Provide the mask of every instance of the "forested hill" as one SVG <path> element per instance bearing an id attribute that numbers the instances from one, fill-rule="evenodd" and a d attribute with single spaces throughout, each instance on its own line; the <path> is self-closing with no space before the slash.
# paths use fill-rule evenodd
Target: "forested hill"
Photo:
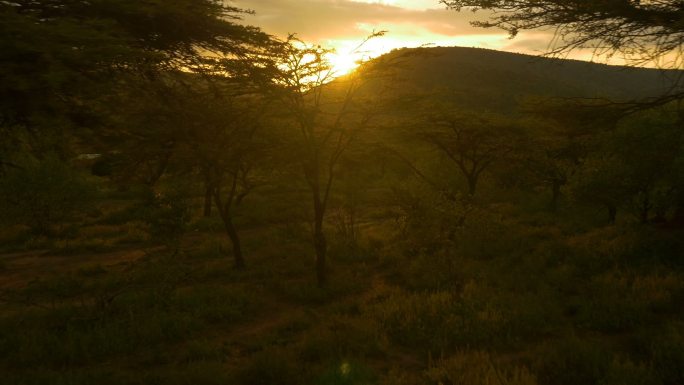
<path id="1" fill-rule="evenodd" d="M 450 95 L 468 105 L 476 105 L 492 109 L 508 109 L 535 97 L 567 97 L 606 98 L 614 100 L 629 100 L 661 95 L 671 88 L 682 72 L 608 65 L 581 61 L 549 58 L 475 48 L 455 47 L 434 47 L 396 50 L 386 55 L 384 60 L 402 55 L 400 77 L 409 91 L 448 91 Z"/>

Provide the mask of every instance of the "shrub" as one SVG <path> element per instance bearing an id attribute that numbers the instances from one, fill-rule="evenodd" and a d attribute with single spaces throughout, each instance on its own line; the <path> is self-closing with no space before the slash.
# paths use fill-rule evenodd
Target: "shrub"
<path id="1" fill-rule="evenodd" d="M 272 348 L 274 349 L 265 350 L 258 353 L 242 368 L 238 370 L 237 377 L 238 383 L 244 385 L 271 385 L 275 384 L 284 385 L 294 385 L 299 383 L 296 369 L 293 365 L 291 357 L 284 350 Z"/>
<path id="2" fill-rule="evenodd" d="M 354 362 L 350 362 L 345 360 L 330 367 L 321 374 L 315 384 L 320 385 L 366 385 L 375 384 L 377 380 L 375 374 L 370 368 Z"/>
<path id="3" fill-rule="evenodd" d="M 571 338 L 566 340 L 554 343 L 545 354 L 542 354 L 537 372 L 540 382 L 545 384 L 572 385 L 582 384 L 587 385 L 599 384 L 606 374 L 611 361 L 609 353 L 591 343 L 575 338 Z"/>
<path id="4" fill-rule="evenodd" d="M 336 316 L 321 324 L 316 328 L 309 331 L 301 337 L 300 352 L 301 359 L 307 362 L 324 362 L 331 359 L 338 360 L 350 357 L 364 358 L 382 356 L 382 347 L 373 321 L 363 318 L 352 318 L 341 316 Z"/>
<path id="5" fill-rule="evenodd" d="M 638 327 L 651 324 L 657 321 L 658 314 L 667 313 L 679 310 L 679 303 L 676 296 L 684 289 L 681 277 L 673 273 L 663 273 L 640 274 L 632 272 L 615 271 L 594 277 L 589 283 L 587 299 L 579 305 L 578 321 L 581 326 L 594 330 L 612 333 L 620 333 L 633 330 Z"/>
<path id="6" fill-rule="evenodd" d="M 176 186 L 179 188 L 172 188 L 165 192 L 158 192 L 149 197 L 147 216 L 146 220 L 150 227 L 151 234 L 153 239 L 164 244 L 170 248 L 176 250 L 178 249 L 181 238 L 186 232 L 190 218 L 191 210 L 188 195 L 181 186 Z"/>
<path id="7" fill-rule="evenodd" d="M 615 359 L 609 367 L 606 377 L 600 382 L 600 385 L 658 385 L 663 384 L 654 372 L 653 369 L 644 365 L 636 364 L 629 360 L 619 360 Z"/>
<path id="8" fill-rule="evenodd" d="M 462 328 L 465 310 L 456 297 L 446 291 L 435 293 L 417 294 L 402 296 L 393 296 L 380 303 L 375 307 L 374 312 L 382 332 L 386 333 L 390 339 L 405 346 L 433 351 L 441 351 L 448 347 L 451 341 L 451 332 Z"/>
<path id="9" fill-rule="evenodd" d="M 441 384 L 468 385 L 537 385 L 536 377 L 525 367 L 514 367 L 511 369 L 502 368 L 498 366 L 487 352 L 475 351 L 461 351 L 448 358 L 442 358 L 431 364 L 429 369 L 426 372 L 426 377 L 433 383 Z"/>
<path id="10" fill-rule="evenodd" d="M 662 381 L 666 385 L 684 384 L 684 331 L 682 323 L 676 323 L 670 325 L 663 331 L 661 335 L 655 338 L 652 344 L 651 352 L 654 369 Z"/>
<path id="11" fill-rule="evenodd" d="M 82 175 L 65 163 L 54 157 L 48 157 L 40 161 L 26 161 L 19 168 L 10 170 L 0 180 L 0 219 L 7 223 L 27 225 L 35 234 L 51 234 L 55 229 L 55 225 L 61 227 L 84 209 L 94 196 L 95 188 Z"/>

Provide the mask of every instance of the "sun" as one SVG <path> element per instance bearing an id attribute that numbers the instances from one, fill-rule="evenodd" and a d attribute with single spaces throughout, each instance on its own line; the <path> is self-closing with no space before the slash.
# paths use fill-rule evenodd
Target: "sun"
<path id="1" fill-rule="evenodd" d="M 334 77 L 338 77 L 343 76 L 352 72 L 365 62 L 371 60 L 389 52 L 393 49 L 399 48 L 404 46 L 406 42 L 401 40 L 388 38 L 383 36 L 367 39 L 352 39 L 330 40 L 326 42 L 327 46 L 331 47 L 332 51 L 326 54 L 325 58 L 331 66 L 331 72 Z M 374 30 L 364 25 L 359 25 L 364 29 Z"/>
<path id="2" fill-rule="evenodd" d="M 357 68 L 361 59 L 360 55 L 356 54 L 346 54 L 334 52 L 327 54 L 326 58 L 330 63 L 332 67 L 332 72 L 336 77 L 345 75 L 351 72 Z"/>

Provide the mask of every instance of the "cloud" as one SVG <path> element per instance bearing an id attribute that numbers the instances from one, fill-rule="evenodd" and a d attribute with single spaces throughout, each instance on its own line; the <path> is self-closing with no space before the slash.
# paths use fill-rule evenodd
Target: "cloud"
<path id="1" fill-rule="evenodd" d="M 523 34 L 516 39 L 510 40 L 505 32 L 497 29 L 489 29 L 477 28 L 470 25 L 470 21 L 487 19 L 488 14 L 482 11 L 475 14 L 469 11 L 457 12 L 446 9 L 436 0 L 234 0 L 233 5 L 255 11 L 255 15 L 248 15 L 244 22 L 261 27 L 266 32 L 283 38 L 292 32 L 305 41 L 335 48 L 342 52 L 345 48 L 355 46 L 373 31 L 388 30 L 387 35 L 378 41 L 374 42 L 372 50 L 377 54 L 404 46 L 413 47 L 426 44 L 473 46 L 494 49 L 504 49 L 519 52 L 538 52 L 541 47 L 545 47 L 551 35 L 537 34 L 528 38 Z"/>
<path id="2" fill-rule="evenodd" d="M 238 6 L 254 10 L 257 14 L 245 18 L 247 22 L 261 27 L 267 32 L 281 36 L 291 33 L 296 33 L 301 37 L 308 40 L 319 40 L 356 37 L 363 35 L 366 31 L 360 28 L 359 25 L 373 25 L 380 29 L 389 29 L 391 35 L 393 26 L 412 26 L 416 36 L 428 34 L 450 37 L 472 34 L 501 34 L 501 31 L 477 29 L 469 25 L 469 21 L 474 20 L 471 13 L 459 13 L 440 8 L 434 9 L 429 8 L 419 9 L 391 5 L 387 2 L 368 2 L 344 0 L 265 0 L 253 1 L 241 0 L 234 3 Z M 438 1 L 434 0 L 434 4 L 438 6 Z"/>

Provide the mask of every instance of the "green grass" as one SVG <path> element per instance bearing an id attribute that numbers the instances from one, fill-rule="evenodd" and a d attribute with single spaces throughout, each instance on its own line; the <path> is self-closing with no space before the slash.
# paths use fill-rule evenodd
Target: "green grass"
<path id="1" fill-rule="evenodd" d="M 17 282 L 3 290 L 0 321 L 0 373 L 8 384 L 168 384 L 305 385 L 350 384 L 431 385 L 436 383 L 530 385 L 538 384 L 669 385 L 684 383 L 684 321 L 684 273 L 677 255 L 682 246 L 679 234 L 651 231 L 630 225 L 610 227 L 555 226 L 552 215 L 542 212 L 501 216 L 492 207 L 466 225 L 445 233 L 440 227 L 451 222 L 430 221 L 432 213 L 424 213 L 417 222 L 400 227 L 393 217 L 376 218 L 363 226 L 356 245 L 331 232 L 329 258 L 330 284 L 322 289 L 315 286 L 313 253 L 305 222 L 244 223 L 243 240 L 247 270 L 233 269 L 229 243 L 215 218 L 194 220 L 177 254 L 150 243 L 148 229 L 144 222 L 110 208 L 101 221 L 85 226 L 66 240 L 43 239 L 21 247 L 49 247 L 48 254 L 4 259 L 0 271 Z"/>

